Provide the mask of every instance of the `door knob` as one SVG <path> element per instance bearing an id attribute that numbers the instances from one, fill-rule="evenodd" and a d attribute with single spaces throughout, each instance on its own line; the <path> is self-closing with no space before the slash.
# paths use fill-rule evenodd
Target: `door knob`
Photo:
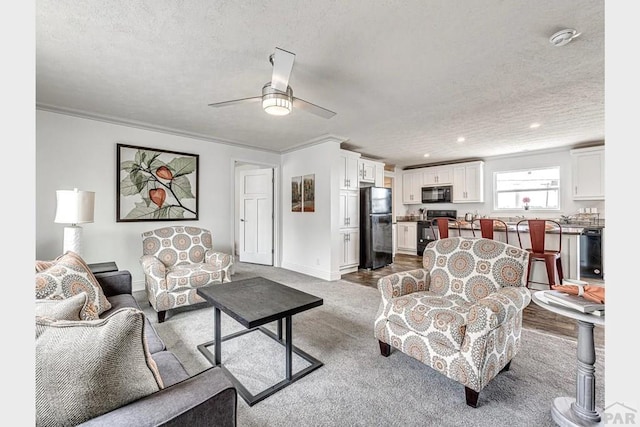
<path id="1" fill-rule="evenodd" d="M 240 221 L 243 222 L 244 222 L 244 219 L 241 218 Z"/>

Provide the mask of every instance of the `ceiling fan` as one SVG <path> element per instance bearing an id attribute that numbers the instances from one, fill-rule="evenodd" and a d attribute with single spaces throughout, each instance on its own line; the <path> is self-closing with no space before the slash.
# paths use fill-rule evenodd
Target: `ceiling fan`
<path id="1" fill-rule="evenodd" d="M 307 101 L 294 97 L 292 89 L 288 84 L 295 57 L 295 54 L 276 47 L 275 52 L 269 56 L 269 60 L 273 67 L 273 69 L 271 81 L 266 83 L 263 87 L 261 96 L 251 97 L 209 104 L 210 107 L 223 107 L 238 104 L 254 103 L 260 101 L 265 112 L 274 115 L 286 115 L 290 113 L 293 107 L 319 116 L 327 119 L 333 117 L 336 113 Z"/>

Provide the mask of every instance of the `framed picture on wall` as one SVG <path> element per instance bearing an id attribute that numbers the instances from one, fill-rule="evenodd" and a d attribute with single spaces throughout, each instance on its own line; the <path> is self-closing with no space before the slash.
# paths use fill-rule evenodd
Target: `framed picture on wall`
<path id="1" fill-rule="evenodd" d="M 117 173 L 116 222 L 198 220 L 198 189 L 199 155 L 123 144 L 117 144 Z"/>
<path id="2" fill-rule="evenodd" d="M 310 174 L 303 177 L 303 191 L 302 189 L 303 197 L 303 212 L 315 212 L 315 174 Z"/>
<path id="3" fill-rule="evenodd" d="M 302 212 L 302 179 L 301 175 L 296 177 L 292 177 L 291 186 L 291 212 Z"/>

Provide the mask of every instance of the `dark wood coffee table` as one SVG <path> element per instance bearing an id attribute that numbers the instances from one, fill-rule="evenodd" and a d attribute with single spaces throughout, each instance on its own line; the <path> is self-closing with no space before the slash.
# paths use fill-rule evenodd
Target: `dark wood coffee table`
<path id="1" fill-rule="evenodd" d="M 234 384 L 242 397 L 251 406 L 287 386 L 323 365 L 320 361 L 292 345 L 292 315 L 323 305 L 322 299 L 312 295 L 261 277 L 257 277 L 238 281 L 199 287 L 196 293 L 213 305 L 215 310 L 214 340 L 197 346 L 200 352 L 215 366 L 220 366 Z M 258 330 L 285 346 L 285 379 L 261 392 L 254 395 L 229 371 L 221 364 L 221 342 Z M 221 332 L 221 310 L 248 329 L 222 337 Z M 292 373 L 292 355 L 293 351 L 311 364 L 297 373 Z M 277 335 L 261 326 L 277 320 Z M 285 319 L 285 339 L 282 333 L 282 319 Z M 214 344 L 214 355 L 207 349 Z"/>

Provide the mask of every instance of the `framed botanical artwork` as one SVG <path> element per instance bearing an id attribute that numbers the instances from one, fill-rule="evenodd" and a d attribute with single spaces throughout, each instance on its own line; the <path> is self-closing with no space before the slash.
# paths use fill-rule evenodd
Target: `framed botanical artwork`
<path id="1" fill-rule="evenodd" d="M 291 186 L 291 212 L 302 212 L 302 179 L 301 175 L 296 177 L 292 177 Z"/>
<path id="2" fill-rule="evenodd" d="M 123 144 L 117 144 L 117 171 L 116 222 L 198 220 L 198 191 L 199 155 Z"/>
<path id="3" fill-rule="evenodd" d="M 315 212 L 315 174 L 311 174 L 303 176 L 303 212 Z"/>

